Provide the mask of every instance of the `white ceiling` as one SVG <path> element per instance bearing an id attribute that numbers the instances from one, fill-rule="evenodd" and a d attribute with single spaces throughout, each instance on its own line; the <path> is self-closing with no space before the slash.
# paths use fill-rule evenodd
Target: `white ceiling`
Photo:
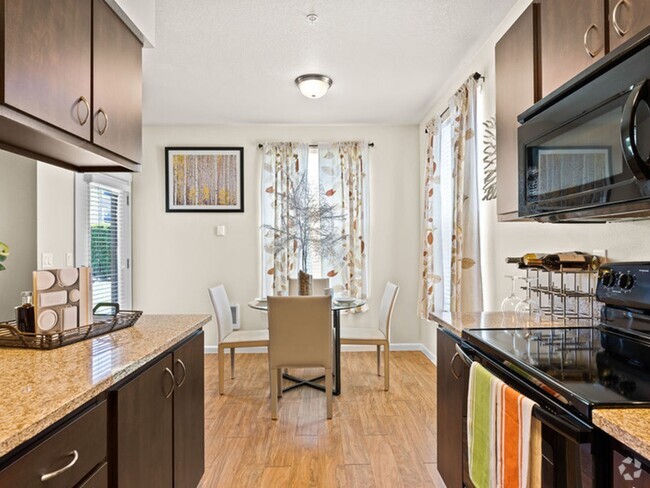
<path id="1" fill-rule="evenodd" d="M 457 68 L 458 61 L 483 44 L 516 0 L 156 0 L 156 48 L 144 50 L 144 124 L 278 123 L 289 124 L 419 123 L 429 108 L 437 89 Z M 335 81 L 330 91 L 323 99 L 309 100 L 300 94 L 292 81 L 299 75 L 313 72 L 328 75 Z M 320 17 L 312 26 L 305 17 L 313 11 Z"/>

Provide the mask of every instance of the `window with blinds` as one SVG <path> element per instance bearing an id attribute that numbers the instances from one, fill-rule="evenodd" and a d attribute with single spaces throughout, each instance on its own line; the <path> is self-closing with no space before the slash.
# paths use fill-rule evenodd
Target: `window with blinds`
<path id="1" fill-rule="evenodd" d="M 118 303 L 121 308 L 131 308 L 131 274 L 130 251 L 131 247 L 130 216 L 130 183 L 105 175 L 82 175 L 81 188 L 77 188 L 77 216 L 77 264 L 92 267 L 93 305 L 104 302 Z"/>

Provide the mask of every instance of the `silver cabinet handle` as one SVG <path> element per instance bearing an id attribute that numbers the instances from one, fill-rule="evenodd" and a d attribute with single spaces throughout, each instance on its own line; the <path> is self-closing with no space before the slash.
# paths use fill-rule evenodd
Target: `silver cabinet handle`
<path id="1" fill-rule="evenodd" d="M 586 30 L 583 38 L 583 42 L 584 48 L 587 53 L 591 58 L 595 58 L 602 50 L 602 46 L 597 49 L 596 51 L 592 51 L 589 49 L 588 42 L 589 33 L 593 30 L 598 30 L 598 26 L 595 24 L 591 24 Z"/>
<path id="2" fill-rule="evenodd" d="M 97 127 L 98 133 L 100 136 L 104 135 L 108 127 L 109 121 L 108 117 L 105 111 L 101 108 L 99 108 L 97 112 L 97 116 L 102 115 L 103 115 L 105 123 L 104 124 L 103 128 Z"/>
<path id="3" fill-rule="evenodd" d="M 186 379 L 187 374 L 187 370 L 185 365 L 183 361 L 180 359 L 176 359 L 176 363 L 180 365 L 183 371 L 183 375 L 181 380 L 176 385 L 176 387 L 180 388 L 184 383 Z"/>
<path id="4" fill-rule="evenodd" d="M 170 390 L 166 393 L 164 393 L 165 398 L 169 398 L 172 394 L 174 390 L 176 382 L 175 383 L 175 378 L 173 373 L 169 368 L 165 368 L 165 369 L 164 373 L 169 375 L 172 381 L 171 384 L 172 385 Z M 163 384 L 163 389 L 164 387 L 164 382 Z"/>
<path id="5" fill-rule="evenodd" d="M 81 126 L 84 126 L 87 122 L 89 118 L 90 114 L 90 108 L 88 100 L 84 96 L 80 96 L 77 102 L 76 107 L 76 113 L 78 121 Z M 86 110 L 84 118 L 81 116 L 80 109 L 81 104 L 85 105 Z"/>
<path id="6" fill-rule="evenodd" d="M 460 355 L 457 351 L 452 357 L 451 361 L 450 362 L 450 368 L 451 372 L 455 379 L 460 379 L 460 375 L 457 374 L 454 368 L 454 364 L 456 359 L 460 357 Z"/>
<path id="7" fill-rule="evenodd" d="M 65 466 L 55 471 L 41 475 L 41 482 L 46 482 L 58 476 L 71 468 L 75 465 L 79 458 L 79 454 L 77 450 L 74 450 L 67 455 L 73 455 L 73 459 Z"/>
<path id="8" fill-rule="evenodd" d="M 615 6 L 612 12 L 612 22 L 615 32 L 620 36 L 618 37 L 623 37 L 627 34 L 629 29 L 622 29 L 619 24 L 618 17 L 619 8 L 624 4 L 629 7 L 628 0 L 619 0 Z"/>

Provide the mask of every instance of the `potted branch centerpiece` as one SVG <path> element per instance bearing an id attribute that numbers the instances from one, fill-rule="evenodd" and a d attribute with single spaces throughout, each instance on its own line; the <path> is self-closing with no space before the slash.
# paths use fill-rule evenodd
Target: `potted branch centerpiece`
<path id="1" fill-rule="evenodd" d="M 286 194 L 277 196 L 286 200 L 282 202 L 286 208 L 281 217 L 279 226 L 263 225 L 262 228 L 273 232 L 274 238 L 274 248 L 276 253 L 280 252 L 285 249 L 292 249 L 296 253 L 300 253 L 300 269 L 298 274 L 300 295 L 310 295 L 312 276 L 309 267 L 309 258 L 312 253 L 317 253 L 320 257 L 324 257 L 333 262 L 341 258 L 346 237 L 345 233 L 339 224 L 344 220 L 344 214 L 336 212 L 336 205 L 327 202 L 327 196 L 322 187 L 317 192 L 309 186 L 308 175 L 304 172 L 296 184 L 290 185 Z"/>

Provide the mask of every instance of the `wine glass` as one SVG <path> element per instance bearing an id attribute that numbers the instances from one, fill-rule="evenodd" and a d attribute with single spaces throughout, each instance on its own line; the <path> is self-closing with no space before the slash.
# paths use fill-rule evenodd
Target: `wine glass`
<path id="1" fill-rule="evenodd" d="M 540 306 L 536 299 L 533 298 L 531 292 L 531 282 L 536 278 L 524 277 L 517 278 L 527 282 L 526 297 L 525 299 L 520 301 L 515 307 L 515 312 L 517 325 L 523 327 L 536 327 L 540 325 L 542 315 Z M 528 335 L 530 331 L 523 331 L 524 335 Z"/>
<path id="2" fill-rule="evenodd" d="M 516 325 L 516 317 L 515 313 L 517 305 L 522 301 L 516 294 L 516 280 L 520 277 L 513 275 L 507 275 L 504 277 L 511 279 L 511 294 L 504 299 L 501 304 L 501 310 L 503 314 L 503 325 L 507 327 L 511 327 Z"/>

